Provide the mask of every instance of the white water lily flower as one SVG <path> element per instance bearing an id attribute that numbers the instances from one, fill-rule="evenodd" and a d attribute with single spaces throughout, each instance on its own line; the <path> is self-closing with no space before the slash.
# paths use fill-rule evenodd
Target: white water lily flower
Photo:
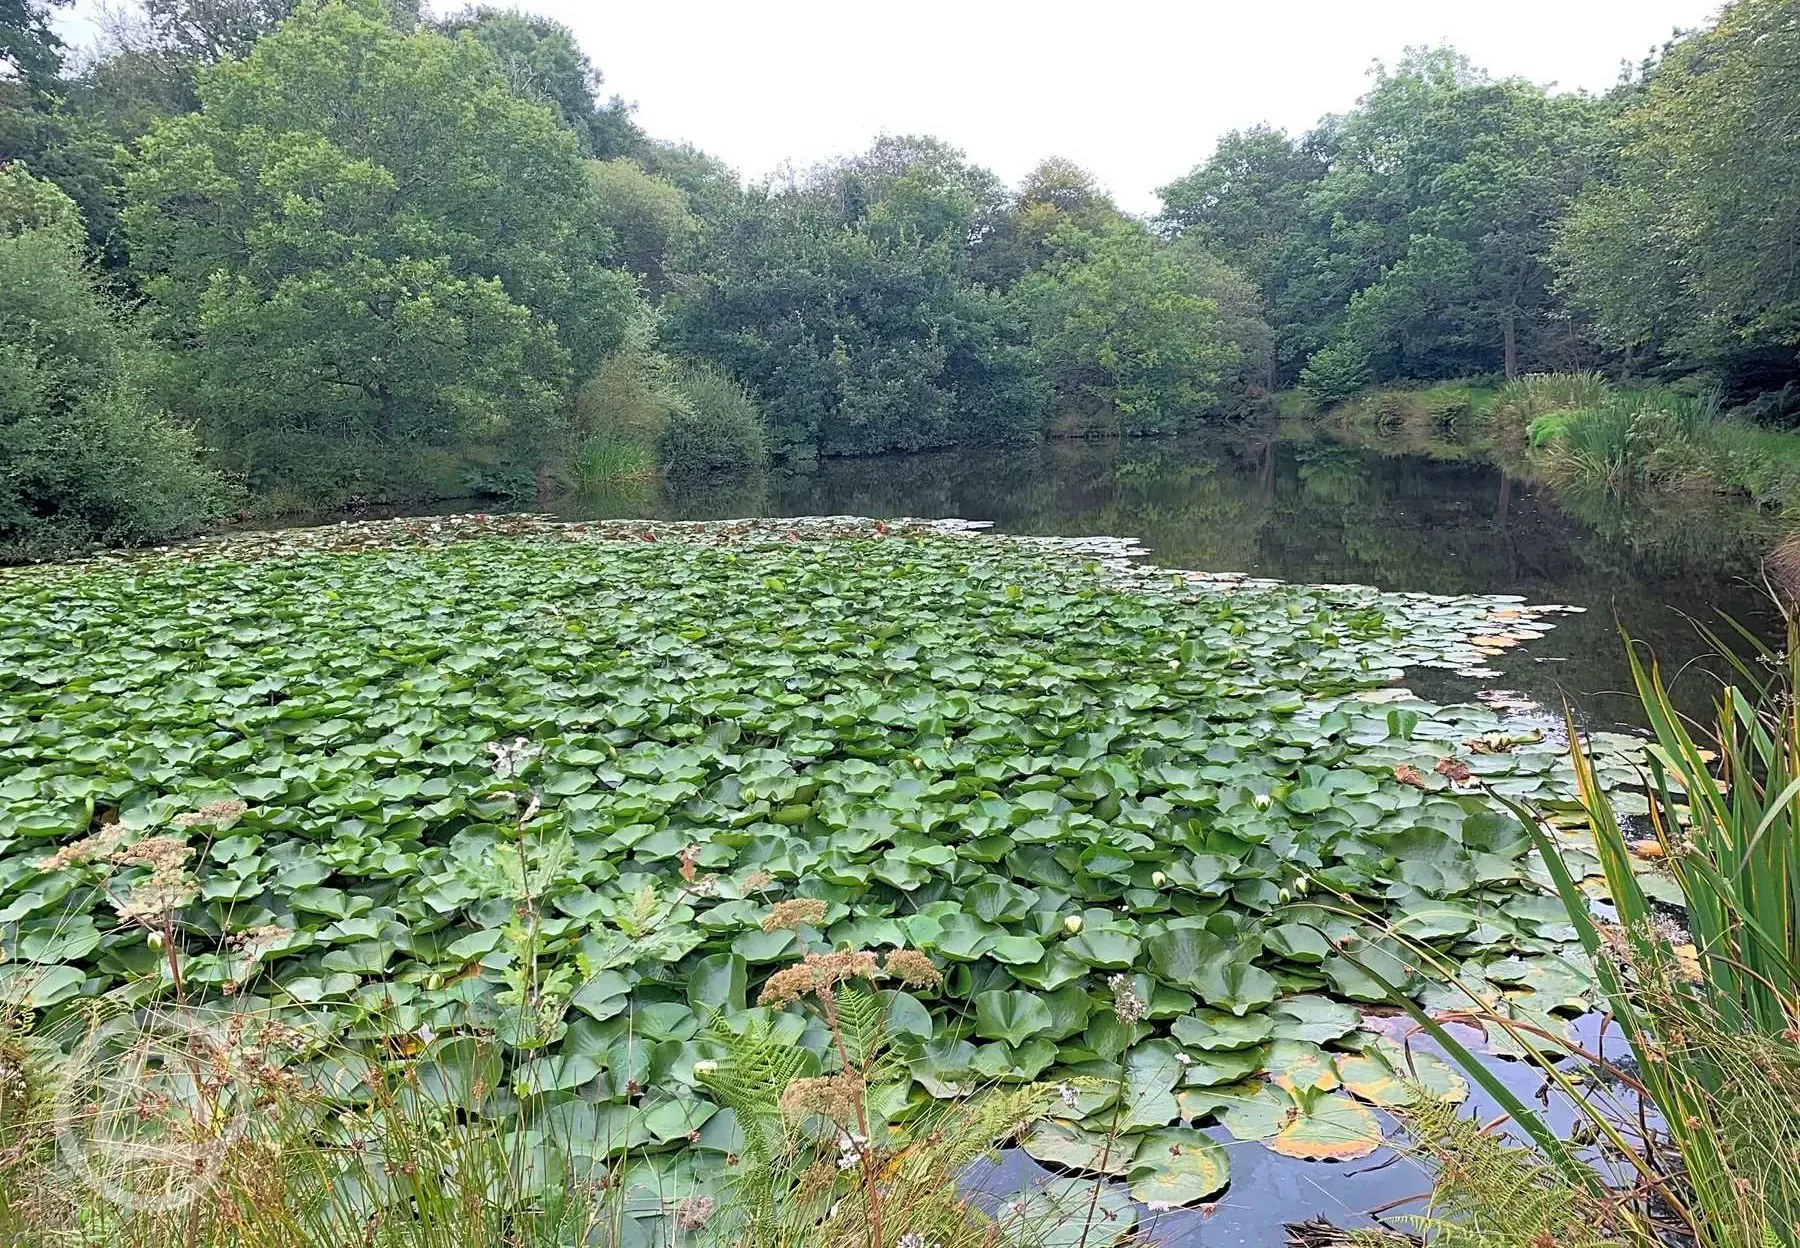
<path id="1" fill-rule="evenodd" d="M 1067 932 L 1072 935 L 1080 932 L 1082 927 L 1082 918 L 1078 915 L 1070 915 L 1064 918 L 1063 925 Z"/>
<path id="2" fill-rule="evenodd" d="M 1160 889 L 1166 882 L 1167 877 L 1162 871 L 1155 871 L 1151 877 L 1153 886 Z"/>

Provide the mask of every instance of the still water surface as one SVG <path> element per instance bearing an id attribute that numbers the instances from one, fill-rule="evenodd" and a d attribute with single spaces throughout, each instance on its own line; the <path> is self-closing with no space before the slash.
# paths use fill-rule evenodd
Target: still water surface
<path id="1" fill-rule="evenodd" d="M 1687 669 L 1707 648 L 1694 623 L 1718 627 L 1725 614 L 1771 636 L 1776 616 L 1761 583 L 1758 561 L 1763 538 L 1744 532 L 1743 518 L 1693 499 L 1665 505 L 1656 514 L 1599 517 L 1600 528 L 1570 513 L 1544 489 L 1508 479 L 1490 464 L 1313 440 L 1295 441 L 1274 431 L 1244 430 L 1182 441 L 1062 442 L 1022 448 L 826 461 L 805 472 L 777 471 L 747 483 L 690 487 L 638 484 L 565 502 L 559 510 L 572 518 L 690 518 L 838 514 L 991 520 L 1000 531 L 1065 536 L 1115 535 L 1140 538 L 1162 566 L 1245 573 L 1304 583 L 1360 583 L 1400 592 L 1519 594 L 1531 601 L 1585 607 L 1586 613 L 1562 617 L 1549 635 L 1501 663 L 1505 683 L 1557 709 L 1566 696 L 1594 727 L 1637 723 L 1620 627 L 1651 647 L 1693 710 L 1703 710 L 1711 687 L 1703 672 Z M 1421 676 L 1414 684 L 1433 694 L 1467 693 Z"/>

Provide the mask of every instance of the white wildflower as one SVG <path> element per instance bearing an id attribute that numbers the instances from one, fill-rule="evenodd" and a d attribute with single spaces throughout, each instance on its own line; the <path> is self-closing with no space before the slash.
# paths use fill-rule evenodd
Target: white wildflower
<path id="1" fill-rule="evenodd" d="M 526 738 L 520 737 L 507 744 L 496 742 L 490 743 L 487 748 L 493 759 L 493 768 L 497 778 L 506 779 L 518 774 L 533 760 L 540 755 L 541 749 Z"/>
<path id="2" fill-rule="evenodd" d="M 1121 1023 L 1132 1025 L 1142 1021 L 1147 1015 L 1147 1004 L 1135 991 L 1130 977 L 1120 973 L 1112 976 L 1108 982 L 1113 994 L 1113 1008 L 1115 1016 Z"/>

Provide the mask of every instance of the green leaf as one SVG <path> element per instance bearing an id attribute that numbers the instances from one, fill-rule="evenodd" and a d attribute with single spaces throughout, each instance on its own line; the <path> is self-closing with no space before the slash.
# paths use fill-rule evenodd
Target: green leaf
<path id="1" fill-rule="evenodd" d="M 976 1011 L 975 1034 L 985 1038 L 1002 1040 L 1013 1045 L 1021 1044 L 1027 1039 L 1050 1032 L 1055 1024 L 1049 1007 L 1035 995 L 1021 991 L 989 991 L 978 994 L 975 999 Z"/>
<path id="2" fill-rule="evenodd" d="M 1130 1173 L 1130 1192 L 1132 1199 L 1158 1207 L 1178 1207 L 1197 1203 L 1221 1191 L 1229 1181 L 1230 1167 L 1226 1150 L 1217 1142 L 1195 1130 L 1184 1128 L 1164 1128 L 1139 1136 Z"/>

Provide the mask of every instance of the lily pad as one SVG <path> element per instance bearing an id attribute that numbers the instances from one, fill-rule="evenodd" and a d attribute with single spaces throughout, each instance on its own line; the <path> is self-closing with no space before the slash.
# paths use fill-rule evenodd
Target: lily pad
<path id="1" fill-rule="evenodd" d="M 1188 1128 L 1165 1128 L 1139 1136 L 1130 1172 L 1130 1197 L 1155 1208 L 1171 1208 L 1197 1203 L 1225 1188 L 1230 1176 L 1229 1158 L 1223 1146 L 1201 1132 Z"/>

